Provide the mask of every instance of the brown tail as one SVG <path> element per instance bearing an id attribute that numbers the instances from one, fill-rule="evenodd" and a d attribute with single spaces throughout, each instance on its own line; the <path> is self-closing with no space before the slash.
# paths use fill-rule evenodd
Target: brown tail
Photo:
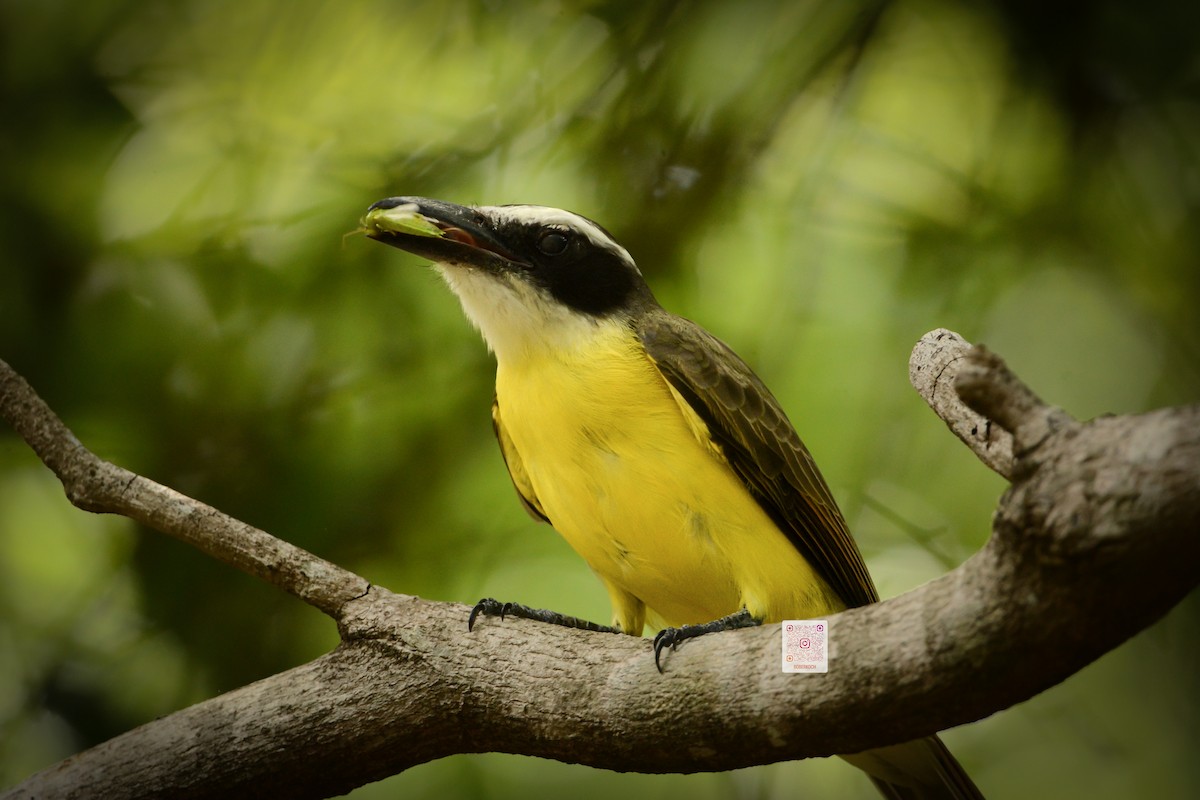
<path id="1" fill-rule="evenodd" d="M 983 796 L 962 767 L 937 736 L 847 756 L 843 755 L 843 759 L 866 772 L 883 796 L 892 800 L 983 800 Z"/>

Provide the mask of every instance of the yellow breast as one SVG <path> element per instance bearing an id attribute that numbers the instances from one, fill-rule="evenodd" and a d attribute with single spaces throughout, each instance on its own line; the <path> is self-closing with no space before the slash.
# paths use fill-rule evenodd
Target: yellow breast
<path id="1" fill-rule="evenodd" d="M 704 424 L 668 385 L 627 327 L 598 325 L 595 335 L 571 347 L 526 352 L 516 363 L 499 362 L 497 396 L 502 421 L 540 504 L 554 526 L 608 586 L 614 605 L 614 621 L 629 633 L 640 633 L 647 609 L 658 622 L 673 625 L 705 622 L 746 608 L 765 621 L 823 613 L 841 604 L 759 506 L 708 439 Z"/>

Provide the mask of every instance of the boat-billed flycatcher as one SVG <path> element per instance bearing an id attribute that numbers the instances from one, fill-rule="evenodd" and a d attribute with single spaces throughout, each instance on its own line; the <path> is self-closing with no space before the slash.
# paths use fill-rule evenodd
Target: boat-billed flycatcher
<path id="1" fill-rule="evenodd" d="M 498 360 L 493 413 L 494 430 L 520 500 L 530 515 L 553 526 L 603 581 L 614 608 L 611 628 L 523 606 L 484 599 L 471 614 L 509 614 L 574 626 L 640 635 L 646 622 L 663 627 L 653 645 L 657 663 L 663 649 L 709 631 L 823 615 L 878 600 L 871 576 L 815 463 L 770 391 L 730 348 L 695 324 L 662 309 L 627 251 L 596 223 L 565 210 L 526 205 L 471 208 L 418 197 L 392 197 L 373 204 L 363 220 L 368 236 L 433 261 Z M 865 770 L 888 797 L 975 798 L 978 791 L 939 739 L 930 738 L 847 757 Z"/>

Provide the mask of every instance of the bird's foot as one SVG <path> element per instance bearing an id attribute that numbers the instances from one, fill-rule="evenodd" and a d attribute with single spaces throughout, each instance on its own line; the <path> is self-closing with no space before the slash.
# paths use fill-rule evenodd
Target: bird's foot
<path id="1" fill-rule="evenodd" d="M 653 647 L 656 666 L 661 674 L 663 670 L 659 655 L 668 647 L 674 650 L 678 644 L 686 640 L 714 632 L 757 626 L 761 624 L 761 620 L 755 618 L 744 607 L 741 611 L 706 623 L 681 626 L 677 628 L 663 628 L 654 638 Z"/>
<path id="2" fill-rule="evenodd" d="M 537 609 L 514 603 L 503 603 L 491 598 L 481 599 L 473 608 L 468 619 L 468 631 L 472 630 L 478 616 L 499 616 L 502 621 L 506 615 L 558 625 L 565 627 L 600 632 L 621 633 L 617 627 L 600 625 L 590 621 L 544 609 Z"/>

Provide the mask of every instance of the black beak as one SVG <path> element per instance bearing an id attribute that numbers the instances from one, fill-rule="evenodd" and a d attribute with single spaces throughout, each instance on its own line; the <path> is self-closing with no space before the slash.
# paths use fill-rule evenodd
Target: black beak
<path id="1" fill-rule="evenodd" d="M 524 267 L 497 239 L 488 218 L 475 209 L 429 198 L 400 196 L 383 199 L 371 205 L 368 210 L 389 209 L 404 205 L 416 205 L 416 212 L 441 231 L 442 236 L 422 235 L 371 227 L 367 233 L 367 237 L 443 264 L 480 268 L 495 272 L 518 270 Z"/>

